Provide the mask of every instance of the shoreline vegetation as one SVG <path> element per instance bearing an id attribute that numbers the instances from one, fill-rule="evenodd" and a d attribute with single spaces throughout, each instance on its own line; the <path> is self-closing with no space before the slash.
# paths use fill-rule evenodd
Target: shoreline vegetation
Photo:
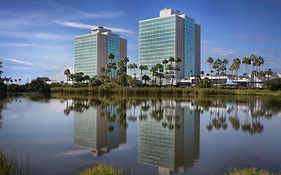
<path id="1" fill-rule="evenodd" d="M 281 96 L 281 91 L 273 91 L 265 89 L 233 89 L 211 88 L 193 88 L 171 87 L 106 87 L 100 86 L 102 87 L 81 87 L 77 88 L 71 87 L 55 87 L 51 88 L 51 93 L 59 94 L 64 95 L 109 95 L 133 96 L 145 96 L 143 95 L 152 96 L 164 96 L 179 97 L 202 96 L 229 96 L 233 95 L 244 96 Z"/>

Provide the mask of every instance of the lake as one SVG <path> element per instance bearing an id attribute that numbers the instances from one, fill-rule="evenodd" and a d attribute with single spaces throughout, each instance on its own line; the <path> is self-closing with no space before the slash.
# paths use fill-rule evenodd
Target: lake
<path id="1" fill-rule="evenodd" d="M 233 168 L 255 167 L 269 170 L 273 172 L 280 172 L 281 168 L 281 99 L 273 97 L 216 97 L 175 99 L 167 97 L 150 98 L 146 97 L 75 97 L 71 98 L 63 97 L 42 97 L 23 95 L 25 96 L 5 97 L 0 97 L 0 146 L 8 155 L 22 159 L 28 159 L 32 167 L 42 175 L 78 175 L 80 171 L 89 166 L 99 163 L 108 163 L 121 167 L 126 175 L 140 175 L 147 174 L 151 175 L 166 174 L 223 175 Z"/>

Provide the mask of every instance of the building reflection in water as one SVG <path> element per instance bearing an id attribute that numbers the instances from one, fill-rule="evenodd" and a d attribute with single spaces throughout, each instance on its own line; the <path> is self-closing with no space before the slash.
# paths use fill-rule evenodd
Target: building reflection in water
<path id="1" fill-rule="evenodd" d="M 190 103 L 181 103 L 173 101 L 166 101 L 160 102 L 161 101 L 152 103 L 150 109 L 141 112 L 141 116 L 148 116 L 139 121 L 138 153 L 138 162 L 144 164 L 158 167 L 159 174 L 168 174 L 176 172 L 183 172 L 187 168 L 192 166 L 195 161 L 199 159 L 200 147 L 200 111 L 192 110 Z"/>
<path id="2" fill-rule="evenodd" d="M 116 113 L 116 106 L 111 105 L 104 107 L 100 106 L 94 107 L 90 107 L 82 112 L 74 112 L 74 144 L 85 147 L 90 148 L 94 155 L 99 156 L 110 151 L 111 150 L 119 147 L 120 144 L 126 143 L 126 126 L 121 124 L 118 116 Z"/>

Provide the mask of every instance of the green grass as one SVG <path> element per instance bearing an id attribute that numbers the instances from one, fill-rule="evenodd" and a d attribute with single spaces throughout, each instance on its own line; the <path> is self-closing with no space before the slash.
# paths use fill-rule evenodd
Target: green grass
<path id="1" fill-rule="evenodd" d="M 122 170 L 119 168 L 113 166 L 113 165 L 104 164 L 101 164 L 97 165 L 93 167 L 88 168 L 80 173 L 80 175 L 122 175 Z"/>
<path id="2" fill-rule="evenodd" d="M 21 161 L 17 160 L 14 158 L 10 157 L 1 150 L 0 151 L 0 175 L 32 175 L 33 173 L 29 164 L 29 161 Z"/>
<path id="3" fill-rule="evenodd" d="M 264 89 L 232 89 L 210 88 L 192 88 L 170 87 L 131 87 L 133 88 L 125 87 L 106 88 L 92 87 L 87 87 L 77 88 L 67 87 L 65 88 L 59 87 L 53 88 L 50 90 L 54 93 L 70 94 L 83 95 L 89 95 L 106 94 L 111 95 L 113 94 L 125 96 L 149 96 L 153 95 L 160 96 L 174 96 L 178 97 L 182 96 L 186 97 L 187 96 L 217 96 L 238 95 L 245 95 L 268 96 L 274 96 L 281 97 L 281 91 L 272 91 Z"/>
<path id="4" fill-rule="evenodd" d="M 231 171 L 230 171 L 229 175 L 276 175 L 278 174 L 274 174 L 269 172 L 265 170 L 258 170 L 255 168 L 247 168 L 243 169 L 235 169 Z"/>

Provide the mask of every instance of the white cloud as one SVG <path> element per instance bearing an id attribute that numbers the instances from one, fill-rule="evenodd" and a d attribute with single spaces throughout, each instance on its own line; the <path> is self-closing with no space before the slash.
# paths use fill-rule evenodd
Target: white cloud
<path id="1" fill-rule="evenodd" d="M 11 38 L 23 38 L 34 39 L 51 40 L 65 40 L 72 39 L 72 37 L 69 37 L 56 34 L 43 32 L 25 32 L 7 31 L 2 31 L 4 30 L 0 31 L 0 37 Z"/>
<path id="2" fill-rule="evenodd" d="M 18 59 L 6 58 L 8 59 L 4 59 L 6 60 L 13 63 L 21 65 L 29 66 L 33 65 L 31 62 L 27 61 L 20 60 Z"/>
<path id="3" fill-rule="evenodd" d="M 85 12 L 81 13 L 86 17 L 93 18 L 115 18 L 123 16 L 125 16 L 125 12 L 119 11 L 115 12 L 105 12 L 98 14 L 94 14 Z"/>
<path id="4" fill-rule="evenodd" d="M 40 44 L 40 43 L 37 44 L 33 43 L 35 44 L 27 43 L 0 43 L 0 47 L 6 47 L 10 48 L 8 47 L 21 48 L 30 48 L 35 49 L 33 48 L 39 49 L 56 50 L 62 50 L 73 47 L 73 45 L 68 44 L 60 46 L 58 46 L 52 45 L 52 46 Z"/>
<path id="5" fill-rule="evenodd" d="M 76 28 L 81 29 L 90 29 L 98 27 L 96 26 L 82 23 L 67 21 L 54 21 L 54 23 L 58 24 L 63 26 Z M 114 32 L 120 33 L 135 34 L 135 32 L 134 31 L 122 28 L 111 27 L 103 26 L 104 27 L 110 29 Z"/>

